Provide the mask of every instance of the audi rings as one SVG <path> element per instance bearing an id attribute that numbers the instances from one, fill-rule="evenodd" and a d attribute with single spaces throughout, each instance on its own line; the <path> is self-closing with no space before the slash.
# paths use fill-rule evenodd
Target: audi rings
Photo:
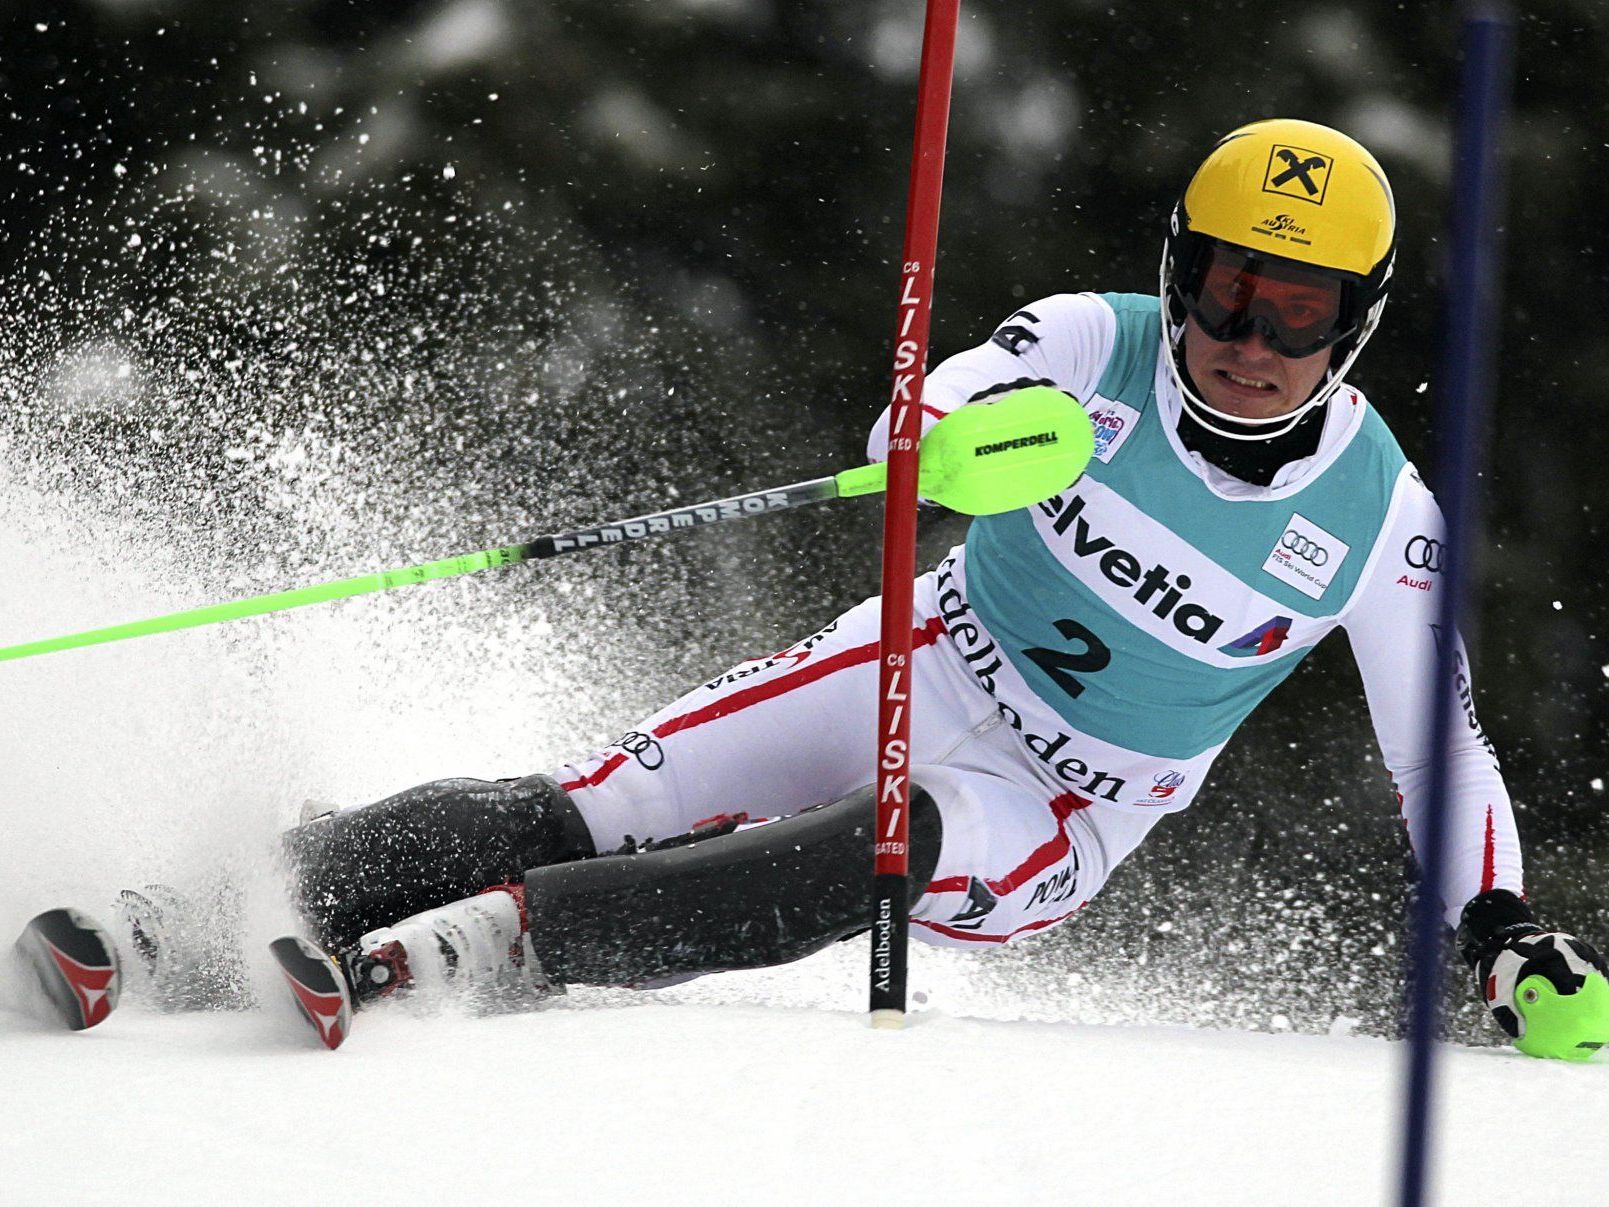
<path id="1" fill-rule="evenodd" d="M 665 757 L 661 744 L 650 735 L 635 731 L 630 731 L 612 744 L 633 757 L 646 771 L 657 771 L 664 763 Z"/>
<path id="2" fill-rule="evenodd" d="M 1316 567 L 1324 565 L 1328 560 L 1328 550 L 1323 546 L 1293 529 L 1288 529 L 1283 535 L 1280 542 L 1281 546 L 1292 554 L 1309 562 Z"/>
<path id="3" fill-rule="evenodd" d="M 1445 547 L 1441 541 L 1422 535 L 1416 535 L 1407 544 L 1404 551 L 1405 562 L 1409 567 L 1423 569 L 1433 573 L 1438 573 L 1442 570 Z"/>

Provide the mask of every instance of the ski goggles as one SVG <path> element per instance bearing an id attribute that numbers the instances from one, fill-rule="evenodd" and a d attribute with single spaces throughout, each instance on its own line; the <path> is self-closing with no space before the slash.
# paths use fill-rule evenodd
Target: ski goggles
<path id="1" fill-rule="evenodd" d="M 1240 339 L 1254 331 L 1261 333 L 1276 353 L 1289 358 L 1303 358 L 1334 344 L 1359 328 L 1357 284 L 1335 272 L 1264 257 L 1230 245 L 1207 241 L 1176 284 L 1186 309 L 1210 338 L 1221 343 Z"/>

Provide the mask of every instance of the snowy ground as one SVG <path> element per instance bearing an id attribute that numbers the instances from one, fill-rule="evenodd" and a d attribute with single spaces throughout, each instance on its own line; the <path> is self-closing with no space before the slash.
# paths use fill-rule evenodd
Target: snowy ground
<path id="1" fill-rule="evenodd" d="M 0 1199 L 16 1203 L 451 1202 L 516 1195 L 528 1201 L 997 1203 L 1053 1200 L 1076 1204 L 1352 1204 L 1390 1201 L 1401 1045 L 1373 1039 L 1007 1021 L 923 1010 L 903 1033 L 872 1032 L 845 993 L 864 951 L 842 949 L 783 972 L 719 978 L 662 995 L 597 995 L 524 1016 L 418 1015 L 398 1006 L 361 1015 L 352 1040 L 336 1054 L 321 1050 L 283 1002 L 250 1013 L 162 1016 L 134 1002 L 97 1030 L 75 1036 L 0 1012 Z M 1552 1204 L 1603 1203 L 1602 1187 L 1569 1176 L 1569 1155 L 1595 1152 L 1609 1108 L 1609 1064 L 1574 1066 L 1532 1061 L 1509 1051 L 1450 1048 L 1443 1063 L 1438 1203 L 1469 1204 L 1542 1197 Z M 878 1166 L 876 1138 L 897 1127 L 898 1167 Z M 840 997 L 838 1009 L 781 1004 L 814 996 Z M 941 985 L 951 969 L 920 970 L 916 981 Z"/>

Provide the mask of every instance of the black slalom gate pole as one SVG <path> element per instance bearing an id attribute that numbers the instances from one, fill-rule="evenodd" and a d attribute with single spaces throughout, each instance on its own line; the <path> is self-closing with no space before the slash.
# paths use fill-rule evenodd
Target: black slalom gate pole
<path id="1" fill-rule="evenodd" d="M 1413 912 L 1408 967 L 1409 1054 L 1401 1158 L 1401 1207 L 1420 1207 L 1425 1198 L 1430 1162 L 1433 1073 L 1442 977 L 1442 914 L 1450 741 L 1458 707 L 1454 685 L 1460 621 L 1466 616 L 1481 528 L 1480 475 L 1486 459 L 1487 418 L 1498 334 L 1503 193 L 1502 157 L 1511 69 L 1513 27 L 1505 8 L 1482 4 L 1468 11 L 1462 31 L 1462 66 L 1457 118 L 1442 379 L 1436 414 L 1436 464 L 1447 529 L 1431 717 L 1432 761 L 1425 827 L 1416 844 L 1423 876 Z"/>

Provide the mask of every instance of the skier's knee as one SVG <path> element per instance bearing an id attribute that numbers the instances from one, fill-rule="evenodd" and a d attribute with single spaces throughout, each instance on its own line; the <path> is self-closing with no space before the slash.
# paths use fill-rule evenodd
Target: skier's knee
<path id="1" fill-rule="evenodd" d="M 550 776 L 534 775 L 512 780 L 447 779 L 418 786 L 364 807 L 339 811 L 293 829 L 283 839 L 298 904 L 326 943 L 350 946 L 366 930 L 496 884 L 518 880 L 530 867 L 595 855 L 587 825 L 566 792 Z"/>
<path id="2" fill-rule="evenodd" d="M 869 842 L 876 826 L 876 787 L 869 785 L 833 802 L 811 806 L 794 816 L 771 823 L 769 827 L 742 828 L 744 815 L 723 815 L 709 819 L 685 834 L 628 847 L 607 854 L 636 854 L 683 847 L 736 833 L 749 836 L 739 839 L 739 843 L 769 846 L 785 832 L 786 841 L 820 846 L 829 842 Z M 913 777 L 909 794 L 909 863 L 913 904 L 930 880 L 939 858 L 942 836 L 942 816 L 931 794 Z M 727 844 L 722 851 L 737 851 L 737 844 Z"/>
<path id="3" fill-rule="evenodd" d="M 536 868 L 524 877 L 532 948 L 547 975 L 562 983 L 632 984 L 726 969 L 761 967 L 796 960 L 870 926 L 877 794 L 869 786 L 837 801 L 770 823 L 734 831 L 726 828 L 582 862 Z M 918 782 L 910 792 L 910 870 L 912 903 L 928 885 L 938 861 L 943 830 L 938 807 Z"/>
<path id="4" fill-rule="evenodd" d="M 908 867 L 912 905 L 922 895 L 931 879 L 938 862 L 942 843 L 942 820 L 939 808 L 932 794 L 921 784 L 919 771 L 913 774 L 909 782 Z M 876 786 L 869 785 L 840 800 L 808 812 L 842 811 L 845 822 L 852 816 L 857 827 L 863 826 L 869 835 L 876 831 Z"/>

